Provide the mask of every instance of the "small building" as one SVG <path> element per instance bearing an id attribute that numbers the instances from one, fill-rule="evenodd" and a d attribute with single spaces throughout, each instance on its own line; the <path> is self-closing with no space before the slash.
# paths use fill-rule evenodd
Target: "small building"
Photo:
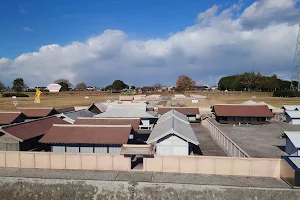
<path id="1" fill-rule="evenodd" d="M 88 110 L 94 113 L 95 114 L 99 114 L 105 112 L 107 109 L 108 105 L 105 104 L 101 102 L 94 102 L 96 103 L 92 103 L 88 108 Z"/>
<path id="2" fill-rule="evenodd" d="M 60 118 L 68 122 L 73 124 L 77 118 L 82 117 L 93 117 L 95 114 L 92 112 L 86 109 L 82 109 L 84 110 L 79 110 L 75 111 L 67 112 L 57 115 Z"/>
<path id="3" fill-rule="evenodd" d="M 0 151 L 33 151 L 50 150 L 48 145 L 41 144 L 37 141 L 52 127 L 53 124 L 68 124 L 67 122 L 55 116 L 49 116 L 51 117 L 42 118 L 24 122 L 3 126 L 0 129 Z"/>
<path id="4" fill-rule="evenodd" d="M 160 155 L 189 155 L 193 149 L 193 145 L 199 145 L 197 138 L 186 116 L 174 110 L 171 110 L 160 117 L 152 131 L 146 143 L 156 146 L 156 153 Z"/>
<path id="5" fill-rule="evenodd" d="M 249 124 L 261 124 L 265 123 L 267 119 L 272 118 L 274 115 L 269 109 L 267 105 L 251 105 L 229 104 L 218 104 L 220 105 L 215 105 L 212 107 L 212 111 L 214 114 L 216 119 L 219 123 L 232 124 L 244 123 L 244 124 L 248 123 Z"/>
<path id="6" fill-rule="evenodd" d="M 180 113 L 186 115 L 186 116 L 190 122 L 196 122 L 200 120 L 200 112 L 198 107 L 159 107 L 157 112 L 158 116 L 160 116 L 170 111 L 171 110 L 175 110 Z"/>
<path id="7" fill-rule="evenodd" d="M 134 100 L 134 96 L 128 96 L 130 95 L 126 96 L 119 96 L 119 101 L 126 103 L 130 103 Z"/>
<path id="8" fill-rule="evenodd" d="M 286 136 L 286 141 L 285 152 L 290 155 L 293 156 L 300 156 L 300 132 L 290 131 L 285 131 L 284 133 Z"/>
<path id="9" fill-rule="evenodd" d="M 54 124 L 40 140 L 39 143 L 51 144 L 51 152 L 58 152 L 91 153 L 120 153 L 121 147 L 123 144 L 127 144 L 132 129 L 131 125 L 60 125 Z"/>
<path id="10" fill-rule="evenodd" d="M 186 96 L 182 94 L 175 94 L 173 98 L 175 100 L 185 100 L 186 98 Z"/>
<path id="11" fill-rule="evenodd" d="M 37 108 L 27 107 L 18 107 L 17 110 L 22 112 L 23 114 L 27 116 L 27 119 L 35 119 L 42 118 L 59 114 L 54 108 L 50 107 L 46 107 L 42 108 L 38 107 Z"/>
<path id="12" fill-rule="evenodd" d="M 93 116 L 96 118 L 140 118 L 141 120 L 141 124 L 139 128 L 142 129 L 152 129 L 154 125 L 157 120 L 158 119 L 146 111 L 146 104 L 144 103 L 132 103 L 130 104 L 113 104 L 109 105 L 106 111 L 100 114 Z"/>
<path id="13" fill-rule="evenodd" d="M 0 126 L 7 125 L 15 123 L 17 123 L 25 121 L 26 117 L 22 112 L 0 112 Z"/>
<path id="14" fill-rule="evenodd" d="M 293 125 L 300 125 L 300 111 L 296 110 L 289 110 L 285 111 L 286 118 L 286 122 Z"/>

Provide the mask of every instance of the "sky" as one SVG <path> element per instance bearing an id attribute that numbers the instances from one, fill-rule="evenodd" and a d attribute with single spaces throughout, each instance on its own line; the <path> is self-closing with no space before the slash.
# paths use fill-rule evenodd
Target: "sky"
<path id="1" fill-rule="evenodd" d="M 73 86 L 80 82 L 100 87 L 111 84 L 114 80 L 119 79 L 130 85 L 141 86 L 147 86 L 157 83 L 168 85 L 175 85 L 178 76 L 183 75 L 189 76 L 195 80 L 197 84 L 206 84 L 211 85 L 217 83 L 219 77 L 252 71 L 267 75 L 277 74 L 280 78 L 290 79 L 293 68 L 293 60 L 297 37 L 298 25 L 300 18 L 300 0 L 188 0 L 100 0 L 62 0 L 41 1 L 37 0 L 0 0 L 0 81 L 9 87 L 15 78 L 22 77 L 28 86 L 45 86 L 60 78 L 69 79 Z"/>

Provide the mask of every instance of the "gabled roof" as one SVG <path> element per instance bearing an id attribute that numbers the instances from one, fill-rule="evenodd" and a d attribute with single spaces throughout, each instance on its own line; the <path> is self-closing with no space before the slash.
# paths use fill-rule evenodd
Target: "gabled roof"
<path id="1" fill-rule="evenodd" d="M 291 111 L 296 110 L 300 111 L 300 105 L 284 105 L 281 107 L 285 110 Z"/>
<path id="2" fill-rule="evenodd" d="M 185 115 L 196 115 L 200 114 L 199 108 L 195 107 L 159 107 L 158 110 L 158 114 L 164 114 L 168 112 L 173 109 L 174 110 L 175 110 Z"/>
<path id="3" fill-rule="evenodd" d="M 161 116 L 158 120 L 157 123 L 158 124 L 172 117 L 174 117 L 180 119 L 184 122 L 188 124 L 189 124 L 189 121 L 187 117 L 185 117 L 187 116 L 175 110 L 170 110 L 170 111 L 162 115 Z"/>
<path id="4" fill-rule="evenodd" d="M 267 105 L 270 110 L 278 110 L 279 108 L 273 106 L 262 101 L 260 102 L 256 102 L 252 100 L 247 100 L 249 101 L 246 101 L 240 104 L 243 105 Z"/>
<path id="5" fill-rule="evenodd" d="M 60 115 L 63 116 L 70 118 L 71 120 L 75 120 L 79 117 L 93 117 L 95 114 L 88 110 L 84 109 L 82 110 L 73 111 L 69 112 L 63 113 Z"/>
<path id="6" fill-rule="evenodd" d="M 78 124 L 95 125 L 131 125 L 134 130 L 137 131 L 139 128 L 140 122 L 140 118 L 84 118 L 81 117 L 77 118 L 74 124 Z"/>
<path id="7" fill-rule="evenodd" d="M 108 107 L 109 106 L 101 102 L 94 102 L 96 103 L 92 103 L 88 108 L 89 111 L 93 106 L 94 106 L 98 108 L 100 112 L 105 112 L 107 109 Z"/>
<path id="8" fill-rule="evenodd" d="M 173 134 L 183 139 L 196 145 L 200 145 L 190 124 L 190 123 L 183 120 L 179 118 L 174 115 L 171 115 L 168 113 L 165 115 L 169 115 L 172 117 L 164 117 L 164 119 L 159 123 L 155 125 L 147 141 L 148 144 L 154 143 L 163 138 L 169 135 Z M 171 111 L 169 112 L 173 112 L 175 111 Z"/>
<path id="9" fill-rule="evenodd" d="M 19 107 L 16 109 L 20 111 L 28 117 L 30 118 L 35 117 L 46 117 L 53 113 L 54 114 L 58 114 L 58 113 L 55 109 L 51 107 L 43 108 L 37 108 L 39 107 L 35 108 L 23 107 Z"/>
<path id="10" fill-rule="evenodd" d="M 0 132 L 2 132 L 12 136 L 13 137 L 22 142 L 22 141 L 39 136 L 44 134 L 51 128 L 53 124 L 68 124 L 67 122 L 55 116 L 49 116 L 51 117 L 47 117 L 29 121 L 25 122 L 17 123 L 9 125 L 3 126 L 0 130 Z"/>
<path id="11" fill-rule="evenodd" d="M 267 106 L 268 105 L 250 105 L 230 104 L 220 104 L 218 105 L 214 105 L 212 108 L 212 112 L 215 112 L 216 116 L 222 116 L 241 117 L 273 117 L 274 115 L 269 109 Z"/>
<path id="12" fill-rule="evenodd" d="M 284 133 L 291 141 L 296 148 L 300 148 L 300 132 L 292 131 L 285 131 Z"/>
<path id="13" fill-rule="evenodd" d="M 117 125 L 112 126 L 92 125 L 58 125 L 54 124 L 40 140 L 39 142 L 43 143 L 66 144 L 126 144 L 132 129 L 131 125 L 121 125 L 117 126 Z"/>
<path id="14" fill-rule="evenodd" d="M 289 110 L 285 111 L 288 116 L 293 119 L 300 119 L 300 111 L 294 110 L 287 111 Z"/>
<path id="15" fill-rule="evenodd" d="M 13 123 L 16 119 L 22 115 L 23 115 L 24 119 L 26 116 L 20 112 L 0 112 L 0 125 L 3 124 L 9 124 Z"/>

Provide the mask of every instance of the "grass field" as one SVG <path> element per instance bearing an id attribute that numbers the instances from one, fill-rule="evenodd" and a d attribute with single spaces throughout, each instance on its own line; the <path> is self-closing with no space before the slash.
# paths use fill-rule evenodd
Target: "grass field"
<path id="1" fill-rule="evenodd" d="M 13 101 L 17 100 L 18 102 L 17 107 L 49 107 L 62 108 L 76 106 L 87 106 L 94 102 L 103 100 L 108 99 L 114 100 L 118 99 L 119 94 L 101 93 L 82 93 L 79 92 L 75 93 L 60 93 L 52 96 L 48 95 L 41 95 L 41 104 L 34 104 L 34 95 L 32 94 L 27 98 L 19 98 L 15 99 L 9 98 L 0 98 L 0 111 L 15 110 L 15 106 L 13 105 Z M 272 97 L 272 93 L 256 92 L 244 92 L 238 95 L 234 95 L 224 94 L 224 95 L 211 92 L 206 92 L 204 93 L 198 93 L 207 96 L 207 100 L 199 100 L 198 104 L 194 104 L 189 100 L 174 100 L 168 101 L 167 105 L 170 105 L 172 103 L 181 103 L 190 106 L 205 107 L 207 108 L 215 104 L 226 103 L 240 103 L 247 100 L 251 99 L 255 101 L 263 101 L 272 105 L 279 107 L 284 104 L 290 105 L 295 104 L 300 104 L 300 98 L 286 98 Z M 173 96 L 173 94 L 163 94 L 163 96 Z M 89 99 L 85 99 L 85 95 L 89 95 Z M 189 92 L 184 95 L 189 95 Z M 255 96 L 257 98 L 251 98 Z"/>

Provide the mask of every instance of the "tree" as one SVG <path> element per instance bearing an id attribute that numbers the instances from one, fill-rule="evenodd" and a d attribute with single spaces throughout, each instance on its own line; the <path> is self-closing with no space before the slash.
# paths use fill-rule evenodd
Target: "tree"
<path id="1" fill-rule="evenodd" d="M 131 86 L 131 87 L 129 88 L 133 90 L 137 88 L 135 86 Z"/>
<path id="2" fill-rule="evenodd" d="M 0 83 L 0 91 L 3 91 L 5 89 L 5 85 L 1 82 Z"/>
<path id="3" fill-rule="evenodd" d="M 196 84 L 194 80 L 193 80 L 189 77 L 185 75 L 182 75 L 178 77 L 178 81 L 177 79 L 176 85 L 179 90 L 183 90 L 190 89 L 194 87 L 195 87 Z"/>
<path id="4" fill-rule="evenodd" d="M 107 90 L 113 90 L 118 91 L 122 90 L 126 88 L 128 88 L 130 87 L 121 80 L 115 80 L 112 84 L 107 86 L 106 89 Z"/>
<path id="5" fill-rule="evenodd" d="M 23 78 L 18 78 L 14 80 L 13 83 L 13 87 L 12 88 L 13 90 L 18 92 L 23 91 L 25 85 L 24 82 Z"/>
<path id="6" fill-rule="evenodd" d="M 70 80 L 64 79 L 59 79 L 53 82 L 56 83 L 62 86 L 60 91 L 68 91 L 70 87 L 71 89 L 72 85 L 69 81 Z"/>
<path id="7" fill-rule="evenodd" d="M 159 89 L 163 87 L 163 85 L 159 83 L 156 83 L 151 86 L 154 88 L 155 88 Z"/>
<path id="8" fill-rule="evenodd" d="M 78 90 L 82 91 L 86 90 L 87 87 L 85 83 L 81 82 L 82 83 L 78 83 L 75 88 Z"/>

